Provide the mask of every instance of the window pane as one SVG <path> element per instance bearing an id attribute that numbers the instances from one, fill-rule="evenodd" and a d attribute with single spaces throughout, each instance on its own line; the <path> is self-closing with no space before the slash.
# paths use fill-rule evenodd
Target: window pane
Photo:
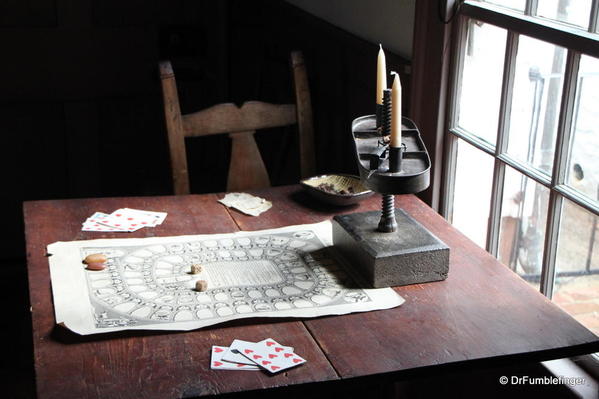
<path id="1" fill-rule="evenodd" d="M 588 212 L 570 201 L 565 200 L 563 210 L 559 236 L 553 301 L 599 336 L 599 217 Z"/>
<path id="2" fill-rule="evenodd" d="M 486 2 L 502 6 L 508 8 L 509 8 L 523 12 L 525 8 L 526 1 L 524 0 L 487 0 Z"/>
<path id="3" fill-rule="evenodd" d="M 543 0 L 538 2 L 537 15 L 558 21 L 579 26 L 585 29 L 588 29 L 592 0 Z"/>
<path id="4" fill-rule="evenodd" d="M 494 144 L 496 140 L 498 116 L 499 110 L 506 37 L 506 30 L 473 20 L 469 20 L 467 40 L 465 47 L 464 61 L 458 107 L 458 125 L 471 133 L 484 139 L 490 143 Z"/>
<path id="5" fill-rule="evenodd" d="M 573 120 L 573 139 L 566 183 L 586 195 L 589 199 L 597 201 L 599 193 L 599 116 L 597 110 L 599 103 L 599 59 L 587 56 L 582 56 L 579 71 L 576 102 Z"/>
<path id="6" fill-rule="evenodd" d="M 500 261 L 522 276 L 538 290 L 540 281 L 549 195 L 549 190 L 510 167 L 506 167 L 501 216 L 501 222 L 498 257 Z"/>
<path id="7" fill-rule="evenodd" d="M 458 140 L 458 147 L 456 171 L 454 190 L 454 198 L 452 220 L 453 225 L 481 247 L 485 248 L 487 229 L 489 214 L 494 161 L 492 157 L 461 140 Z"/>
<path id="8" fill-rule="evenodd" d="M 527 37 L 522 35 L 519 39 L 509 130 L 508 152 L 516 158 L 550 175 L 552 170 L 555 144 L 565 65 L 566 50 L 548 43 Z"/>

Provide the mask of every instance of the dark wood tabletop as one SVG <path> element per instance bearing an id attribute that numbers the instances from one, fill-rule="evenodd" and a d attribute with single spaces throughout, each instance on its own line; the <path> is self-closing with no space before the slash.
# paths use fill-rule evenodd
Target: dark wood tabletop
<path id="1" fill-rule="evenodd" d="M 182 398 L 292 386 L 312 386 L 316 383 L 408 378 L 460 368 L 465 369 L 566 357 L 599 351 L 599 338 L 528 285 L 519 277 L 447 223 L 444 219 L 413 195 L 396 196 L 396 206 L 405 210 L 451 248 L 449 277 L 445 281 L 394 288 L 407 302 L 394 309 L 312 319 L 252 319 L 227 323 L 189 332 L 135 331 L 87 336 L 79 336 L 55 324 L 46 246 L 52 242 L 106 238 L 141 237 L 234 232 L 240 230 L 256 230 L 323 221 L 337 214 L 379 209 L 380 197 L 374 196 L 358 205 L 345 208 L 330 207 L 311 201 L 298 185 L 251 191 L 273 202 L 273 208 L 257 217 L 246 216 L 217 202 L 218 194 L 180 196 L 55 200 L 25 202 L 24 209 L 37 393 L 39 398 Z M 234 338 L 255 341 L 270 337 L 291 346 L 309 362 L 301 366 L 272 376 L 262 372 L 212 371 L 209 364 L 211 345 L 229 345 Z M 95 211 L 110 212 L 123 207 L 169 212 L 166 221 L 160 226 L 131 233 L 81 232 L 81 223 Z"/>

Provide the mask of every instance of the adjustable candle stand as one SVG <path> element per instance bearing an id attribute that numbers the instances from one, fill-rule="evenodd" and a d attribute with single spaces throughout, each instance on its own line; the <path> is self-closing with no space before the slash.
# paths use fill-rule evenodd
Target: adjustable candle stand
<path id="1" fill-rule="evenodd" d="M 361 180 L 369 189 L 382 194 L 382 212 L 375 211 L 334 216 L 333 239 L 335 247 L 358 268 L 365 280 L 375 288 L 437 281 L 447 279 L 449 260 L 449 247 L 427 230 L 404 211 L 394 207 L 394 195 L 416 193 L 428 188 L 430 179 L 430 159 L 415 123 L 407 118 L 402 118 L 401 147 L 391 147 L 386 141 L 390 128 L 391 107 L 389 90 L 384 90 L 383 107 L 377 107 L 377 115 L 370 115 L 357 118 L 352 122 L 352 133 Z"/>

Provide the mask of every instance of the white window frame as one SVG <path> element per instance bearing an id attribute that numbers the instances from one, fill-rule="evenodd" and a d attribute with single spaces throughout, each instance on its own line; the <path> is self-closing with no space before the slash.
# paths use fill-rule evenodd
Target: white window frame
<path id="1" fill-rule="evenodd" d="M 575 104 L 579 63 L 582 54 L 599 58 L 599 33 L 597 35 L 599 14 L 599 0 L 593 0 L 587 31 L 549 20 L 536 18 L 537 0 L 527 0 L 524 13 L 487 3 L 468 0 L 462 3 L 454 25 L 448 114 L 447 123 L 449 133 L 445 138 L 445 146 L 441 214 L 451 222 L 453 208 L 458 139 L 463 140 L 478 149 L 494 157 L 494 168 L 489 219 L 487 231 L 486 250 L 497 257 L 499 240 L 504 177 L 507 165 L 548 189 L 550 193 L 545 235 L 540 291 L 552 299 L 556 267 L 556 258 L 564 197 L 595 215 L 599 215 L 599 205 L 566 185 L 568 157 L 571 147 L 572 118 Z M 518 41 L 521 34 L 565 48 L 567 52 L 560 109 L 559 113 L 552 178 L 507 153 L 507 144 Z M 507 34 L 496 145 L 492 145 L 460 127 L 457 122 L 461 82 L 460 72 L 463 68 L 463 56 L 469 18 L 507 29 Z"/>

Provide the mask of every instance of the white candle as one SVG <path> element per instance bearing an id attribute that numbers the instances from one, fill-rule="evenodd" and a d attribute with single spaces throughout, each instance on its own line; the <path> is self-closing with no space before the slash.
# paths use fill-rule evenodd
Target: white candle
<path id="1" fill-rule="evenodd" d="M 387 88 L 386 69 L 386 64 L 385 55 L 381 45 L 379 45 L 380 47 L 378 54 L 377 65 L 377 76 L 376 99 L 376 103 L 382 105 L 383 103 L 383 90 Z"/>
<path id="2" fill-rule="evenodd" d="M 391 117 L 391 130 L 390 147 L 401 147 L 401 130 L 402 125 L 401 100 L 401 85 L 398 73 L 392 73 L 395 75 L 394 78 L 391 93 L 392 116 Z"/>

